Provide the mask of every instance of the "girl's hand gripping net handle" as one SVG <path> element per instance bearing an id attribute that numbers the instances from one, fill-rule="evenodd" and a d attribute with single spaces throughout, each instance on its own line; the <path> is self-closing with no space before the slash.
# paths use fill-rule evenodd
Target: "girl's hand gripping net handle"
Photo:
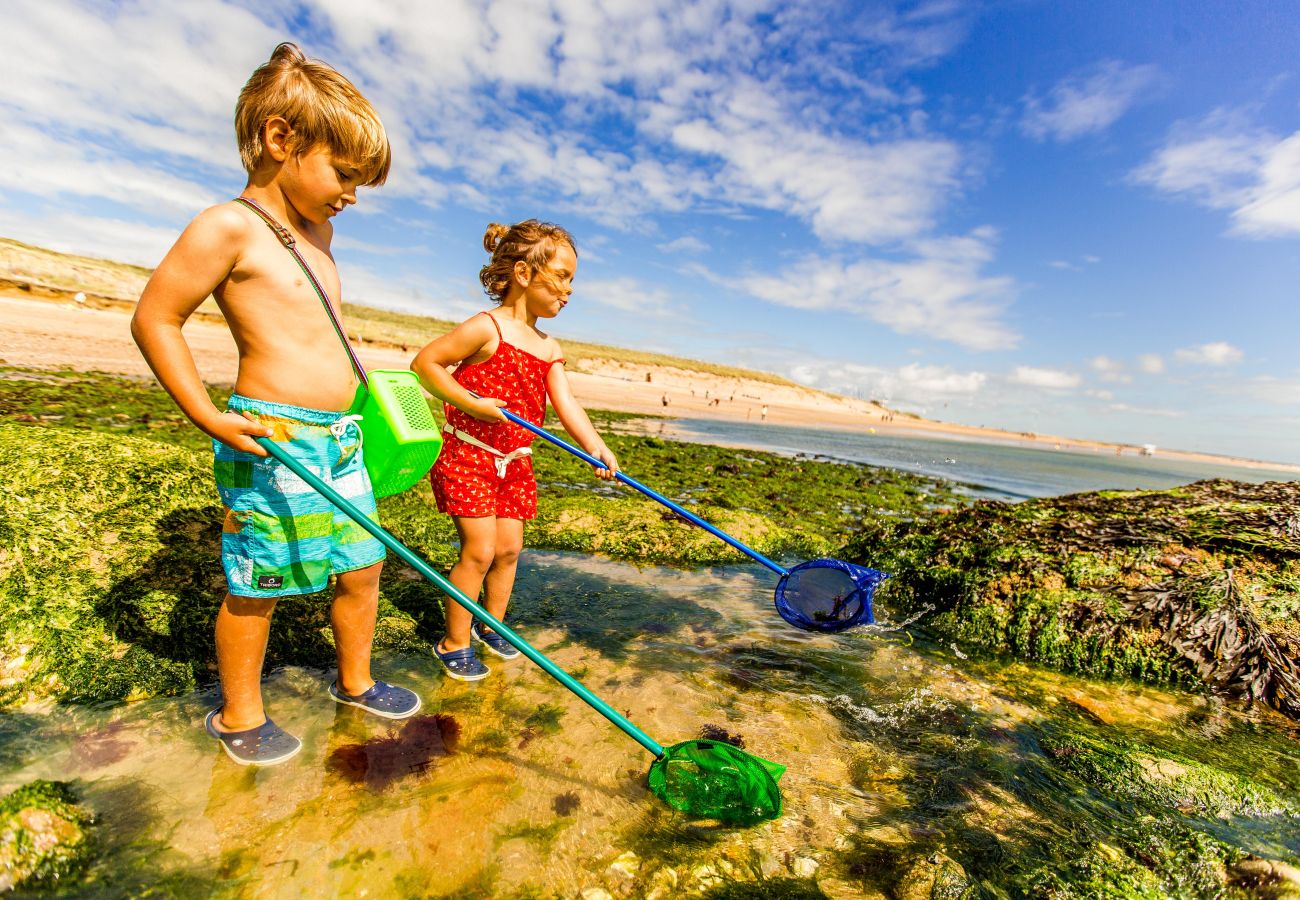
<path id="1" fill-rule="evenodd" d="M 618 471 L 615 478 L 660 503 L 685 519 L 709 532 L 779 575 L 788 575 L 787 570 L 756 551 L 660 494 Z M 603 462 L 506 409 L 500 408 L 501 412 L 511 421 L 569 452 L 597 468 L 603 469 L 608 468 Z"/>

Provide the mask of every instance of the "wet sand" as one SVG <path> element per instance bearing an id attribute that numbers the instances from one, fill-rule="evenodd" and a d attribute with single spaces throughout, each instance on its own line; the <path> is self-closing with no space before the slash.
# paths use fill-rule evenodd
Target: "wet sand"
<path id="1" fill-rule="evenodd" d="M 586 360 L 570 368 L 570 379 L 576 398 L 588 408 L 699 419 L 762 422 L 800 427 L 842 429 L 865 433 L 906 433 L 938 439 L 977 440 L 1065 450 L 1100 450 L 1135 455 L 1134 446 L 937 422 L 892 412 L 873 403 L 801 387 L 719 376 L 667 366 L 650 367 L 605 360 Z M 94 309 L 63 300 L 36 299 L 14 290 L 0 292 L 0 359 L 5 365 L 56 370 L 100 371 L 146 378 L 151 374 L 129 335 L 129 313 L 118 309 Z M 237 367 L 236 347 L 223 323 L 196 319 L 186 324 L 185 333 L 204 379 L 211 383 L 233 384 Z M 357 352 L 366 368 L 407 368 L 414 353 L 394 347 L 364 343 Z M 1300 467 L 1217 455 L 1161 449 L 1159 455 L 1173 459 L 1300 472 Z"/>

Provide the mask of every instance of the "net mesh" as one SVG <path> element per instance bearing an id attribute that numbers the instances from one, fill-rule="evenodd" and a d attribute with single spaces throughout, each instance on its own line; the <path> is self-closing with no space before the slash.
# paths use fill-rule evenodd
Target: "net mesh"
<path id="1" fill-rule="evenodd" d="M 874 623 L 872 596 L 876 587 L 889 576 L 876 570 L 833 559 L 819 559 L 803 563 L 793 568 L 781 578 L 776 590 L 776 608 L 787 622 L 806 630 L 825 631 L 839 631 L 857 625 Z"/>
<path id="2" fill-rule="evenodd" d="M 749 754 L 732 745 L 716 741 L 695 739 L 682 742 L 665 749 L 664 754 L 652 763 L 648 777 L 649 789 L 670 807 L 694 816 L 742 824 L 778 818 L 781 814 L 782 800 L 777 783 L 786 767 Z"/>

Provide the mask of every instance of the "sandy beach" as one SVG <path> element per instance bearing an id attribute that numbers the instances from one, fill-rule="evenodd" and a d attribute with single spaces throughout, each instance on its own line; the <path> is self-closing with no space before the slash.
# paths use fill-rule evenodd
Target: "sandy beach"
<path id="1" fill-rule="evenodd" d="M 896 413 L 872 403 L 802 387 L 713 375 L 671 366 L 638 366 L 611 360 L 586 360 L 569 370 L 575 396 L 588 408 L 699 419 L 763 422 L 800 427 L 842 429 L 869 434 L 904 433 L 939 439 L 974 440 L 1066 450 L 1105 451 L 1133 456 L 1139 448 L 1061 436 L 1015 432 L 934 421 Z M 79 304 L 61 296 L 37 296 L 12 288 L 0 288 L 0 362 L 8 366 L 107 372 L 142 377 L 152 375 L 129 335 L 129 311 L 107 305 Z M 236 345 L 222 323 L 206 316 L 190 320 L 184 329 L 202 376 L 210 383 L 232 384 L 237 373 Z M 365 367 L 407 369 L 413 353 L 409 350 L 366 342 L 357 349 Z M 1160 456 L 1191 461 L 1300 472 L 1298 466 L 1160 448 Z"/>

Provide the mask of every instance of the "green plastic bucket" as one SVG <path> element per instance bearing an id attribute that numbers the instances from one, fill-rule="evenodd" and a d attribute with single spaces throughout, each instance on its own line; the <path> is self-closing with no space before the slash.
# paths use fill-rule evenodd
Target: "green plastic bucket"
<path id="1" fill-rule="evenodd" d="M 360 427 L 362 433 L 365 464 L 376 498 L 403 492 L 426 476 L 435 461 L 442 444 L 442 436 L 416 375 L 411 370 L 374 370 L 367 373 L 370 388 L 360 385 L 349 414 L 361 416 Z"/>

